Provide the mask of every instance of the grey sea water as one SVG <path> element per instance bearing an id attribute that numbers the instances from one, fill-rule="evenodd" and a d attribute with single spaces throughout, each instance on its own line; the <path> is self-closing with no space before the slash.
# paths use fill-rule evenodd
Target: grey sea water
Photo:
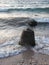
<path id="1" fill-rule="evenodd" d="M 48 22 L 49 22 L 49 0 L 40 0 L 42 1 L 38 0 L 28 0 L 30 1 L 26 0 L 10 0 L 4 1 L 6 0 L 0 0 L 0 18 L 5 18 L 12 17 L 28 17 L 35 18 L 41 21 Z M 22 16 L 20 16 L 20 15 L 21 15 Z"/>
<path id="2" fill-rule="evenodd" d="M 0 0 L 0 58 L 8 57 L 9 56 L 16 55 L 25 51 L 26 49 L 27 51 L 27 48 L 20 46 L 18 43 L 20 39 L 22 31 L 28 27 L 26 21 L 28 22 L 30 19 L 34 19 L 38 22 L 41 22 L 39 23 L 38 24 L 34 29 L 35 37 L 36 45 L 34 49 L 33 47 L 33 50 L 39 53 L 48 54 L 49 56 L 49 0 L 40 0 L 42 1 L 38 0 L 5 0 L 7 1 L 3 0 Z M 31 49 L 32 51 L 32 48 Z"/>

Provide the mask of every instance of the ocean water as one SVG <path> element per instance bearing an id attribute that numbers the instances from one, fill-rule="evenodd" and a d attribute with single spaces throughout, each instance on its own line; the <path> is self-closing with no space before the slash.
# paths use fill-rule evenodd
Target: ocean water
<path id="1" fill-rule="evenodd" d="M 27 48 L 23 47 L 18 44 L 21 37 L 22 31 L 28 27 L 27 22 L 33 19 L 34 19 L 38 22 L 41 22 L 39 23 L 38 24 L 34 29 L 35 36 L 36 46 L 33 48 L 32 46 L 31 50 L 35 50 L 34 51 L 39 53 L 48 54 L 49 56 L 49 0 L 5 0 L 7 1 L 3 0 L 0 0 L 0 58 L 8 57 L 11 56 L 16 55 L 23 52 L 27 50 Z"/>
<path id="2" fill-rule="evenodd" d="M 26 17 L 35 18 L 39 21 L 45 22 L 49 22 L 49 0 L 40 0 L 42 1 L 38 0 L 28 0 L 30 1 L 26 0 L 10 0 L 4 1 L 6 0 L 0 0 L 0 18 L 5 18 L 12 17 Z M 20 16 L 20 15 L 21 15 L 22 16 Z"/>

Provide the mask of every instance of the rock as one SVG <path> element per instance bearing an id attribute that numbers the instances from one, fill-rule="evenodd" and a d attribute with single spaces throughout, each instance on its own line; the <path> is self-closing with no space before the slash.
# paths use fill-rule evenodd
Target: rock
<path id="1" fill-rule="evenodd" d="M 34 27 L 38 24 L 37 23 L 34 19 L 28 22 L 28 24 L 29 26 Z"/>
<path id="2" fill-rule="evenodd" d="M 29 45 L 34 47 L 36 44 L 35 44 L 34 31 L 33 31 L 28 28 L 22 32 L 21 38 L 19 42 L 20 45 L 25 46 L 29 46 Z"/>

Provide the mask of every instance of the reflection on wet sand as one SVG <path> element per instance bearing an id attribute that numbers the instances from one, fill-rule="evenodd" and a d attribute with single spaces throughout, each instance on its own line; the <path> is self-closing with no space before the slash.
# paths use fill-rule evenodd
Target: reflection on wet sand
<path id="1" fill-rule="evenodd" d="M 36 64 L 36 60 L 35 62 L 33 59 L 35 58 L 33 57 L 35 53 L 34 52 L 34 51 L 29 48 L 28 48 L 26 52 L 25 50 L 25 52 L 21 54 L 23 59 L 21 63 L 22 63 L 22 65 L 24 64 L 31 65 L 33 64 L 31 63 Z M 32 59 L 33 61 L 32 63 Z"/>
<path id="2" fill-rule="evenodd" d="M 23 59 L 29 59 L 27 60 L 31 59 L 34 54 L 34 51 L 29 49 L 22 54 Z"/>

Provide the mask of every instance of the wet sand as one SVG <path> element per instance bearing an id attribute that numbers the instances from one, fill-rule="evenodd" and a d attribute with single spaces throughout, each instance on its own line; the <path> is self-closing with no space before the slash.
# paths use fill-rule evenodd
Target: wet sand
<path id="1" fill-rule="evenodd" d="M 7 58 L 0 59 L 0 65 L 49 65 L 49 55 L 47 55 L 36 53 L 33 51 L 28 49 L 28 50 L 18 55 L 9 57 Z"/>

